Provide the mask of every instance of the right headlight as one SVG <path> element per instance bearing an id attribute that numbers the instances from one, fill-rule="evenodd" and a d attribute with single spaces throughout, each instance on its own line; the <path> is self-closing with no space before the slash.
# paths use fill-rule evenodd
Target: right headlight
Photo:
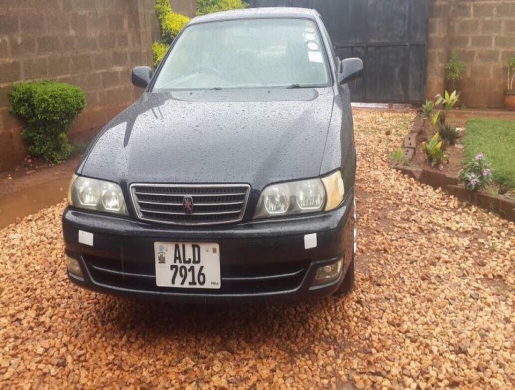
<path id="1" fill-rule="evenodd" d="M 262 191 L 257 207 L 254 218 L 263 218 L 301 214 L 332 210 L 339 206 L 343 200 L 344 192 L 343 182 L 340 171 L 336 171 L 325 177 L 292 182 L 272 184 L 268 186 Z"/>
<path id="2" fill-rule="evenodd" d="M 112 213 L 122 215 L 128 215 L 127 209 L 121 189 L 119 185 L 115 183 L 74 175 L 70 186 L 68 200 L 69 204 L 75 207 L 80 208 Z"/>

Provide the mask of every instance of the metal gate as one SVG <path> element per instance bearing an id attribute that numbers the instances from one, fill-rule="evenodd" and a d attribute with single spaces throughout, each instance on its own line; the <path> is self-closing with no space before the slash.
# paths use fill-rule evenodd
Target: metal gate
<path id="1" fill-rule="evenodd" d="M 364 77 L 351 85 L 352 100 L 359 102 L 419 103 L 425 100 L 426 70 L 429 0 L 250 0 L 251 7 L 284 6 L 314 8 L 320 13 L 329 32 L 339 58 L 360 57 L 365 65 Z"/>

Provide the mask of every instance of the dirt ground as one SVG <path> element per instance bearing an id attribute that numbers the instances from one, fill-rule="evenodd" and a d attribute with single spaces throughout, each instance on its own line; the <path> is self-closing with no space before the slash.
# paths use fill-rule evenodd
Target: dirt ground
<path id="1" fill-rule="evenodd" d="M 26 162 L 16 169 L 6 172 L 0 173 L 0 197 L 5 196 L 53 181 L 66 178 L 70 179 L 74 172 L 82 157 L 82 153 L 73 157 L 59 165 L 51 165 L 43 162 L 39 159 L 34 162 L 29 159 L 30 162 Z"/>
<path id="2" fill-rule="evenodd" d="M 82 290 L 71 285 L 66 279 L 60 219 L 64 203 L 46 209 L 0 231 L 0 388 L 190 388 L 194 389 L 319 388 L 354 389 L 373 388 L 513 388 L 515 384 L 515 225 L 474 207 L 460 203 L 453 197 L 407 178 L 388 167 L 388 154 L 400 144 L 414 117 L 414 112 L 402 113 L 355 110 L 355 133 L 359 157 L 358 184 L 359 237 L 355 291 L 347 297 L 288 305 L 232 306 L 217 307 L 181 306 L 124 300 Z"/>

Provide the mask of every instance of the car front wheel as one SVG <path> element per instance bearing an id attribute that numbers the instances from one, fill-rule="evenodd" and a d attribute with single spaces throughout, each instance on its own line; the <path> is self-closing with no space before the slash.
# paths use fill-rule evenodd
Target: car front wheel
<path id="1" fill-rule="evenodd" d="M 355 282 L 355 268 L 354 270 L 356 252 L 357 246 L 357 215 L 356 202 L 354 198 L 354 210 L 353 217 L 354 221 L 353 238 L 353 250 L 352 259 L 343 281 L 339 288 L 334 294 L 336 296 L 343 296 L 349 294 L 353 290 Z"/>

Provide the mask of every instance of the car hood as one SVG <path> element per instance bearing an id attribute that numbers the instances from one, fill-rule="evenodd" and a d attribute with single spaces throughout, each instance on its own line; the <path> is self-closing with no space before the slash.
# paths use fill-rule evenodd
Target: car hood
<path id="1" fill-rule="evenodd" d="M 78 174 L 125 184 L 138 183 L 248 183 L 259 189 L 272 182 L 319 176 L 331 115 L 334 95 L 331 88 L 311 89 L 290 89 L 174 92 L 146 93 L 135 103 L 115 118 L 97 137 L 78 170 Z"/>

